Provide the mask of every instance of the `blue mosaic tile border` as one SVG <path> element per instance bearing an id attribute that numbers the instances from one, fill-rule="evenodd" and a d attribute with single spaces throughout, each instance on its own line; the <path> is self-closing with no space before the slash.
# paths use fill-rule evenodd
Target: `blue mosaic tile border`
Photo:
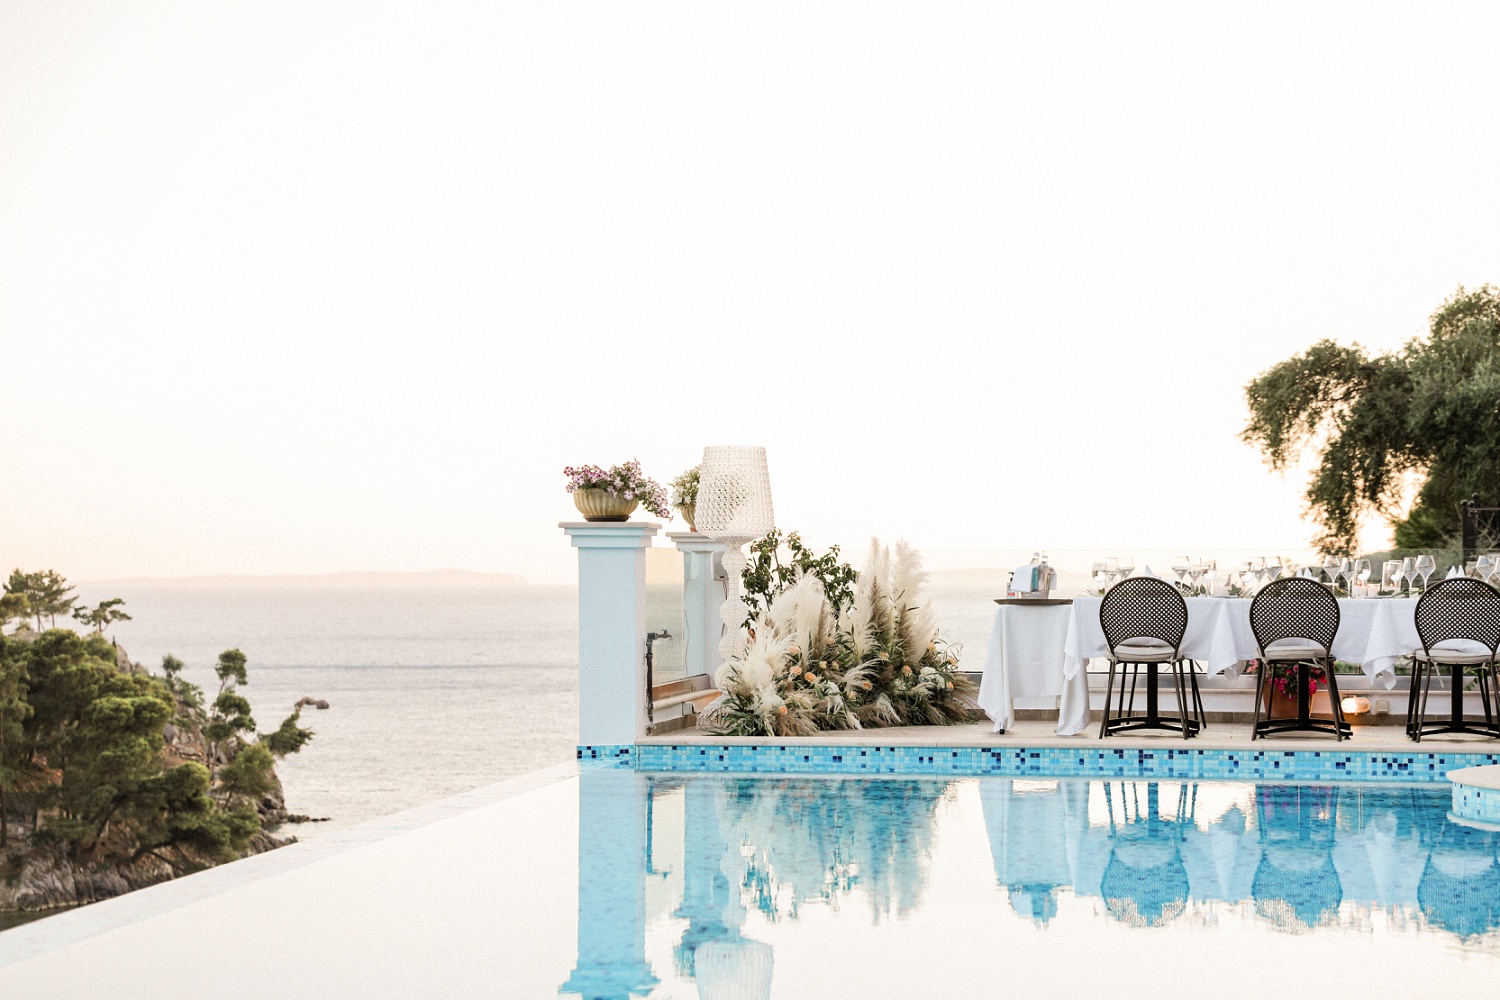
<path id="1" fill-rule="evenodd" d="M 576 747 L 577 759 L 581 761 L 590 760 L 629 761 L 635 758 L 636 746 L 628 745 L 580 745 Z"/>
<path id="2" fill-rule="evenodd" d="M 1370 781 L 1435 782 L 1445 780 L 1448 770 L 1500 762 L 1500 753 L 1300 751 L 1149 748 L 959 748 L 847 746 L 647 744 L 635 746 L 635 768 L 650 771 L 681 771 L 838 774 L 983 775 L 1066 777 L 1171 778 L 1305 782 Z"/>
<path id="3" fill-rule="evenodd" d="M 1500 825 L 1500 789 L 1490 789 L 1455 783 L 1452 792 L 1452 807 L 1453 813 L 1464 819 Z"/>

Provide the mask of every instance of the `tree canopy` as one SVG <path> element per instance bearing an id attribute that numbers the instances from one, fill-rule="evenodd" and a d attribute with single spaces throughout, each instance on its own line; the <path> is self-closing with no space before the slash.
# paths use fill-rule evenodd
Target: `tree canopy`
<path id="1" fill-rule="evenodd" d="M 29 847 L 61 845 L 74 860 L 92 864 L 130 862 L 150 853 L 179 871 L 238 857 L 262 828 L 258 807 L 279 785 L 274 772 L 274 759 L 299 750 L 314 734 L 300 725 L 297 709 L 271 734 L 257 734 L 248 701 L 237 690 L 249 681 L 246 655 L 235 648 L 221 654 L 214 669 L 221 686 L 208 707 L 201 690 L 181 677 L 183 662 L 168 655 L 158 676 L 127 663 L 102 630 L 114 621 L 129 620 L 117 598 L 75 615 L 96 630 L 85 635 L 61 627 L 40 631 L 42 621 L 72 610 L 71 586 L 56 572 L 25 573 L 17 569 L 6 584 L 7 612 L 0 622 L 30 618 L 38 626 L 0 634 L 0 846 L 8 845 L 14 818 L 30 819 Z M 24 863 L 24 853 L 15 853 L 4 864 Z"/>
<path id="2" fill-rule="evenodd" d="M 1315 544 L 1326 553 L 1352 554 L 1361 521 L 1369 515 L 1384 517 L 1393 524 L 1397 548 L 1451 547 L 1459 531 L 1458 504 L 1476 493 L 1487 504 L 1500 505 L 1500 289 L 1486 285 L 1470 291 L 1461 287 L 1430 316 L 1428 336 L 1411 340 L 1398 351 L 1372 355 L 1366 349 L 1325 340 L 1263 372 L 1245 387 L 1251 417 L 1241 438 L 1260 449 L 1272 469 L 1287 469 L 1308 447 L 1316 450 L 1319 461 L 1306 492 L 1309 510 L 1322 531 Z M 1409 510 L 1400 509 L 1411 476 L 1419 483 Z"/>

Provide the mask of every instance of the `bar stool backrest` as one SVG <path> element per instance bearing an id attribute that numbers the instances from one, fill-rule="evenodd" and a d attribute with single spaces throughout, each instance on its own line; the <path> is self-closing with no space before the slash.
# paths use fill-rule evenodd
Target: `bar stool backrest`
<path id="1" fill-rule="evenodd" d="M 1174 586 L 1162 580 L 1150 577 L 1137 577 L 1124 579 L 1107 592 L 1100 606 L 1100 621 L 1107 643 L 1111 649 L 1129 640 L 1146 638 L 1163 642 L 1179 652 L 1187 626 L 1188 612 L 1184 598 Z"/>
<path id="2" fill-rule="evenodd" d="M 1418 601 L 1415 610 L 1415 625 L 1425 649 L 1429 651 L 1442 642 L 1461 639 L 1479 642 L 1494 653 L 1500 645 L 1500 591 L 1485 582 L 1469 578 L 1452 578 L 1433 584 Z"/>
<path id="3" fill-rule="evenodd" d="M 1340 624 L 1340 610 L 1334 592 L 1321 582 L 1303 577 L 1287 577 L 1272 581 L 1259 591 L 1252 602 L 1249 614 L 1250 627 L 1264 656 L 1270 644 L 1287 639 L 1306 639 L 1330 652 Z"/>

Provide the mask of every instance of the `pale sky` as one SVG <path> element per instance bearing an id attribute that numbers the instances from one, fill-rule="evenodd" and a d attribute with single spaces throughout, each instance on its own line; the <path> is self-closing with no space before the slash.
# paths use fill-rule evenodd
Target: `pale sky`
<path id="1" fill-rule="evenodd" d="M 1500 281 L 1500 4 L 1471 4 L 655 3 L 4 2 L 0 6 L 0 564 L 95 577 L 461 568 L 570 580 L 575 556 L 555 524 L 575 518 L 560 467 L 638 458 L 662 481 L 696 462 L 705 443 L 767 446 L 779 523 L 819 544 L 901 536 L 928 549 L 1299 548 L 1308 542 L 1300 476 L 1276 477 L 1240 442 L 1245 381 L 1323 336 L 1389 349 L 1424 331 L 1426 316 L 1458 286 Z"/>

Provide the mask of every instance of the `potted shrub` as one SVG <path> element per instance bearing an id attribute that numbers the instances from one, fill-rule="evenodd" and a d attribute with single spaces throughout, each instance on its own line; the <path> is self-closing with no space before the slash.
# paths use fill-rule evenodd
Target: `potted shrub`
<path id="1" fill-rule="evenodd" d="M 574 496 L 575 505 L 586 521 L 625 522 L 641 503 L 651 512 L 662 518 L 671 518 L 671 508 L 668 504 L 666 493 L 658 483 L 644 476 L 638 461 L 632 460 L 605 470 L 597 466 L 565 467 L 563 471 L 568 480 L 565 490 Z"/>
<path id="2" fill-rule="evenodd" d="M 682 473 L 671 481 L 672 497 L 672 506 L 678 510 L 691 531 L 696 531 L 695 522 L 696 506 L 701 466 L 696 466 Z"/>

